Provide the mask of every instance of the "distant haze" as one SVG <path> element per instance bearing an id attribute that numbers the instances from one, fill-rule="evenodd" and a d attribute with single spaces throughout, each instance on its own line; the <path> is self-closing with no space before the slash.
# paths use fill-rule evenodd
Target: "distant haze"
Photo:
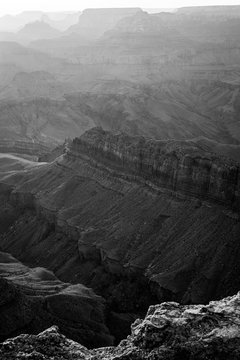
<path id="1" fill-rule="evenodd" d="M 37 10 L 46 11 L 77 11 L 82 10 L 86 8 L 127 7 L 157 8 L 176 8 L 186 6 L 195 6 L 218 5 L 239 5 L 240 1 L 206 0 L 170 0 L 166 1 L 158 0 L 81 0 L 83 1 L 75 0 L 60 0 L 62 1 L 37 0 L 33 1 L 29 0 L 10 0 L 1 3 L 0 15 L 11 14 L 16 14 L 20 12 L 28 10 L 31 11 L 39 11 Z"/>

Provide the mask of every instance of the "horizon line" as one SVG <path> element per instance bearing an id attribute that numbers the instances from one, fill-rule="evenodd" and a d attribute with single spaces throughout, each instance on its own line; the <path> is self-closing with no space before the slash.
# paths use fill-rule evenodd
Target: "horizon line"
<path id="1" fill-rule="evenodd" d="M 99 7 L 90 7 L 92 6 L 82 8 L 82 9 L 74 9 L 57 10 L 55 11 L 51 9 L 52 10 L 42 9 L 27 9 L 15 12 L 9 12 L 1 13 L 0 11 L 0 17 L 7 16 L 15 16 L 19 15 L 23 13 L 56 13 L 67 13 L 71 14 L 79 12 L 82 12 L 86 10 L 109 9 L 138 9 L 138 8 L 144 11 L 149 9 L 158 10 L 166 9 L 167 10 L 176 10 L 186 8 L 195 8 L 226 7 L 236 7 L 240 6 L 240 2 L 239 4 L 219 4 L 197 5 L 188 5 L 176 7 L 169 7 L 165 6 L 157 7 L 150 6 L 152 7 L 131 6 L 103 7 L 105 6 Z"/>

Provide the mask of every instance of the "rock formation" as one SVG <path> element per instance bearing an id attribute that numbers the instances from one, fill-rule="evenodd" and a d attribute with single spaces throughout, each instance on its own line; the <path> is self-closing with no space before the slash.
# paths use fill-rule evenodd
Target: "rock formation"
<path id="1" fill-rule="evenodd" d="M 112 312 L 108 327 L 118 328 L 115 321 L 128 322 L 137 314 L 143 314 L 149 305 L 168 300 L 180 301 L 184 303 L 200 303 L 232 294 L 239 288 L 239 241 L 238 164 L 205 151 L 193 142 L 157 141 L 123 135 L 114 135 L 96 127 L 75 140 L 66 152 L 51 163 L 28 163 L 27 168 L 4 158 L 4 170 L 1 174 L 1 215 L 4 220 L 0 225 L 2 249 L 11 253 L 21 261 L 34 267 L 36 263 L 53 271 L 62 281 L 80 283 L 91 287 L 105 298 Z"/>
<path id="2" fill-rule="evenodd" d="M 206 306 L 201 305 L 191 306 L 183 306 L 173 302 L 167 302 L 150 307 L 145 318 L 136 320 L 132 327 L 131 335 L 116 347 L 106 347 L 89 350 L 81 345 L 68 339 L 59 333 L 58 328 L 54 326 L 37 335 L 22 335 L 6 341 L 0 345 L 0 354 L 2 360 L 33 358 L 37 360 L 56 360 L 60 359 L 69 360 L 74 359 L 97 360 L 115 360 L 119 359 L 130 360 L 154 359 L 159 360 L 196 360 L 211 359 L 238 360 L 240 355 L 240 340 L 239 336 L 240 328 L 240 294 L 214 302 Z"/>
<path id="3" fill-rule="evenodd" d="M 202 72 L 203 80 L 190 79 L 183 81 L 167 81 L 160 85 L 137 86 L 128 81 L 112 80 L 103 82 L 95 85 L 91 92 L 86 91 L 76 94 L 63 94 L 72 86 L 85 85 L 77 75 L 74 77 L 76 84 L 69 85 L 65 82 L 56 81 L 56 77 L 49 77 L 47 81 L 48 73 L 40 72 L 18 74 L 0 93 L 5 100 L 0 102 L 0 139 L 26 140 L 49 143 L 49 145 L 63 143 L 66 137 L 73 138 L 80 135 L 85 131 L 95 126 L 100 126 L 104 129 L 115 132 L 123 131 L 130 135 L 138 135 L 160 140 L 172 139 L 179 140 L 191 140 L 197 142 L 202 139 L 215 151 L 221 154 L 230 156 L 239 161 L 240 157 L 239 144 L 239 91 L 236 85 L 229 84 L 211 79 L 213 72 L 209 71 Z M 230 73 L 224 79 L 233 78 L 234 74 Z M 188 72 L 188 76 L 196 76 L 196 72 Z M 49 96 L 43 98 L 44 93 Z M 91 88 L 90 79 L 88 83 Z"/>
<path id="4" fill-rule="evenodd" d="M 17 34 L 20 42 L 28 42 L 39 39 L 49 39 L 59 37 L 61 34 L 61 32 L 57 30 L 43 20 L 36 20 L 38 21 L 31 22 L 25 25 Z"/>
<path id="5" fill-rule="evenodd" d="M 24 11 L 20 13 L 15 15 L 6 15 L 0 17 L 0 31 L 9 32 L 11 31 L 16 32 L 23 28 L 27 24 L 42 20 L 43 20 L 52 26 L 56 29 L 63 30 L 76 23 L 79 17 L 80 13 L 78 12 L 53 12 L 47 13 L 49 12 L 35 11 Z"/>
<path id="6" fill-rule="evenodd" d="M 192 142 L 185 142 L 172 140 L 163 141 L 148 140 L 142 137 L 131 137 L 125 134 L 115 135 L 98 128 L 86 132 L 82 137 L 74 139 L 71 150 L 89 155 L 101 163 L 109 163 L 111 167 L 139 175 L 161 187 L 161 186 L 169 188 L 175 191 L 181 191 L 199 198 L 205 198 L 222 202 L 229 205 L 239 201 L 239 165 L 230 160 L 222 158 L 211 153 L 207 153 L 197 146 Z"/>
<path id="7" fill-rule="evenodd" d="M 32 43 L 30 49 L 13 42 L 0 42 L 0 63 L 0 133 L 9 138 L 6 134 L 6 122 L 10 124 L 15 137 L 22 139 L 26 135 L 37 140 L 58 141 L 63 142 L 66 137 L 79 136 L 88 129 L 94 126 L 102 126 L 105 130 L 116 131 L 120 130 L 132 135 L 141 135 L 158 139 L 168 139 L 189 140 L 201 138 L 219 143 L 219 146 L 212 146 L 216 151 L 240 159 L 239 142 L 239 78 L 239 7 L 222 9 L 219 7 L 211 9 L 209 17 L 206 9 L 186 10 L 174 13 L 149 14 L 139 9 L 92 9 L 86 11 L 80 16 L 79 23 L 58 39 L 42 40 Z M 90 41 L 84 37 L 84 33 L 95 39 Z M 71 34 L 76 31 L 83 35 Z M 41 98 L 48 97 L 47 102 Z"/>
<path id="8" fill-rule="evenodd" d="M 38 141 L 37 142 L 26 140 L 21 139 L 23 140 L 4 139 L 0 139 L 0 153 L 13 154 L 17 154 L 20 156 L 28 155 L 34 157 L 42 156 L 49 152 L 53 147 L 48 143 L 46 143 Z"/>
<path id="9" fill-rule="evenodd" d="M 54 323 L 58 325 L 61 332 L 67 336 L 88 346 L 108 345 L 112 344 L 112 339 L 105 324 L 105 304 L 103 299 L 99 296 L 95 295 L 93 291 L 80 284 L 73 285 L 59 281 L 53 273 L 41 267 L 29 268 L 18 261 L 10 255 L 6 253 L 0 252 L 0 289 L 1 293 L 0 308 L 0 340 L 2 341 L 11 336 L 16 336 L 24 331 L 30 334 L 35 334 L 43 330 Z"/>
<path id="10" fill-rule="evenodd" d="M 12 317 L 8 318 L 9 332 L 2 337 L 19 335 L 20 321 L 24 324 L 24 331 L 36 333 L 56 323 L 64 334 L 81 340 L 85 345 L 89 339 L 81 339 L 80 320 L 87 326 L 89 312 L 95 316 L 91 309 L 96 306 L 99 318 L 106 316 L 107 327 L 117 341 L 128 335 L 129 323 L 146 313 L 148 307 L 163 301 L 177 301 L 183 304 L 202 303 L 234 294 L 240 289 L 239 204 L 239 163 L 228 158 L 240 160 L 240 132 L 239 128 L 240 94 L 239 8 L 205 8 L 183 9 L 174 13 L 149 14 L 139 9 L 123 9 L 87 10 L 80 16 L 78 24 L 72 27 L 61 36 L 59 32 L 42 22 L 26 26 L 24 32 L 34 27 L 57 38 L 37 41 L 26 47 L 12 41 L 0 41 L 0 248 L 16 257 L 28 267 L 21 280 L 16 273 L 2 280 L 2 287 L 7 306 L 13 306 L 11 314 L 16 315 L 15 306 L 20 310 L 16 328 L 12 327 Z M 106 328 L 100 327 L 101 338 L 94 338 L 100 323 L 91 318 L 89 341 L 105 345 L 110 343 Z M 46 276 L 50 271 L 57 276 L 60 289 L 57 293 L 50 283 L 46 285 L 33 270 L 37 265 Z M 70 331 L 69 325 L 82 299 L 84 312 L 75 328 Z M 86 290 L 94 300 L 88 312 L 83 299 L 83 286 L 92 288 L 96 295 L 90 290 Z M 73 305 L 68 314 L 62 313 L 66 298 Z M 32 317 L 32 305 L 40 317 L 37 324 Z M 31 279 L 34 289 L 26 288 L 26 276 Z M 103 301 L 98 296 L 105 297 L 107 307 L 98 305 Z M 7 38 L 17 41 L 17 36 L 6 33 Z M 68 145 L 61 145 L 67 138 L 71 139 Z M 46 321 L 46 314 L 50 314 L 51 323 Z M 45 14 L 37 13 L 35 20 Z"/>
<path id="11" fill-rule="evenodd" d="M 117 24 L 119 20 L 125 17 L 128 17 L 142 11 L 140 8 L 99 8 L 97 9 L 85 9 L 80 16 L 77 24 L 72 26 L 67 29 L 66 33 L 70 34 L 72 33 L 76 33 L 81 36 L 92 39 L 100 37 L 103 33 L 113 27 Z"/>

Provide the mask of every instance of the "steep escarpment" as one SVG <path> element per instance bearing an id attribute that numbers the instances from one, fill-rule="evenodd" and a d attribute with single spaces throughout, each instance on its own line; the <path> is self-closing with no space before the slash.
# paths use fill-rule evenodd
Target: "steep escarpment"
<path id="1" fill-rule="evenodd" d="M 65 335 L 88 346 L 98 346 L 104 344 L 108 345 L 112 343 L 112 339 L 107 328 L 104 324 L 104 301 L 91 290 L 82 285 L 73 285 L 61 282 L 53 273 L 41 267 L 29 268 L 23 265 L 9 254 L 0 252 L 0 287 L 1 291 L 0 312 L 1 321 L 0 328 L 0 336 L 1 342 L 10 336 L 15 336 L 23 332 L 31 333 L 38 333 L 54 323 L 56 323 Z"/>
<path id="2" fill-rule="evenodd" d="M 50 163 L 28 164 L 28 168 L 13 170 L 12 164 L 5 163 L 4 171 L 0 174 L 1 188 L 1 217 L 9 220 L 1 225 L 0 243 L 3 250 L 11 253 L 21 261 L 32 266 L 38 265 L 50 269 L 63 281 L 83 284 L 92 288 L 106 299 L 109 311 L 108 324 L 112 332 L 129 323 L 136 317 L 146 312 L 149 305 L 168 300 L 179 301 L 185 303 L 202 303 L 236 293 L 240 286 L 240 268 L 238 259 L 240 255 L 239 238 L 240 224 L 237 209 L 237 164 L 204 151 L 201 147 L 191 142 L 165 141 L 155 141 L 137 137 L 130 137 L 123 134 L 113 135 L 98 128 L 89 131 L 79 139 L 74 140 L 65 153 Z M 215 181 L 213 186 L 209 187 L 209 181 Z M 114 334 L 119 340 L 119 334 Z"/>
<path id="3" fill-rule="evenodd" d="M 157 185 L 166 187 L 176 191 L 181 191 L 197 197 L 210 199 L 223 202 L 228 205 L 232 205 L 239 200 L 239 165 L 230 160 L 219 157 L 211 153 L 206 153 L 192 142 L 170 141 L 160 141 L 148 140 L 142 137 L 131 137 L 123 134 L 117 135 L 98 129 L 94 129 L 87 132 L 81 137 L 74 140 L 72 146 L 73 151 L 89 154 L 101 162 L 109 163 L 112 168 L 116 167 L 134 173 L 151 181 Z"/>
<path id="4" fill-rule="evenodd" d="M 21 359 L 30 358 L 48 360 L 56 360 L 60 358 L 66 360 L 74 359 L 97 360 L 112 360 L 123 359 L 130 360 L 134 359 L 139 360 L 147 359 L 162 360 L 181 360 L 225 359 L 238 360 L 240 355 L 240 341 L 239 337 L 240 325 L 239 294 L 219 301 L 213 302 L 206 306 L 201 305 L 195 306 L 182 306 L 174 302 L 166 302 L 162 304 L 150 307 L 145 318 L 136 320 L 132 327 L 131 335 L 116 347 L 99 348 L 90 350 L 75 342 L 69 340 L 61 334 L 56 326 L 52 327 L 37 335 L 21 335 L 16 338 L 10 339 L 1 344 L 0 353 L 2 360 L 8 360 L 15 358 Z"/>

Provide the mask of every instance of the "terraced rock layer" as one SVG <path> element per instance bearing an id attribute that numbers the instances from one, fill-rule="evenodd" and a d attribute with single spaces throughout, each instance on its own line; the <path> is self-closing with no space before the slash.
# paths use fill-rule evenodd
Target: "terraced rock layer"
<path id="1" fill-rule="evenodd" d="M 86 153 L 101 162 L 109 164 L 113 168 L 117 167 L 123 171 L 135 173 L 145 178 L 159 186 L 170 188 L 175 191 L 179 190 L 197 197 L 210 199 L 223 202 L 231 205 L 239 199 L 239 190 L 240 184 L 239 169 L 239 165 L 225 158 L 221 158 L 211 153 L 206 153 L 192 142 L 174 141 L 175 140 L 163 141 L 149 140 L 142 137 L 131 137 L 124 134 L 114 135 L 99 128 L 86 132 L 82 137 L 74 139 L 71 150 L 73 151 Z"/>
<path id="2" fill-rule="evenodd" d="M 17 154 L 21 156 L 27 155 L 32 156 L 38 158 L 38 156 L 42 156 L 50 152 L 50 150 L 54 147 L 49 144 L 45 143 L 31 141 L 4 139 L 0 139 L 0 153 L 13 153 Z"/>

